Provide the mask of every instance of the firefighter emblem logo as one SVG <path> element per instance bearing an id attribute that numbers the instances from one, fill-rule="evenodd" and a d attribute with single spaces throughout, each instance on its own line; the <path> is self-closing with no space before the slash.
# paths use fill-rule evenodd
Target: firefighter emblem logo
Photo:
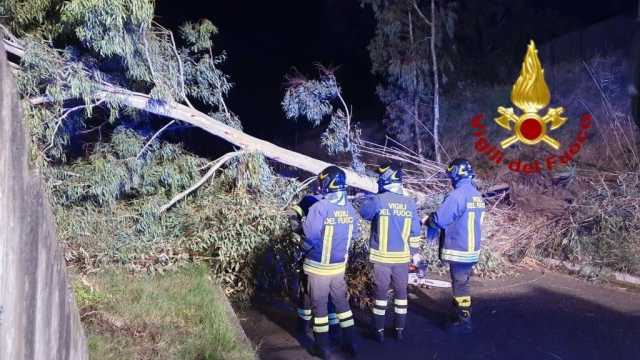
<path id="1" fill-rule="evenodd" d="M 543 142 L 555 150 L 560 149 L 560 143 L 548 134 L 548 130 L 554 130 L 562 126 L 568 119 L 561 116 L 564 111 L 563 107 L 549 108 L 545 116 L 539 116 L 538 112 L 548 106 L 550 101 L 550 91 L 544 79 L 544 72 L 537 54 L 537 50 L 533 41 L 530 41 L 522 66 L 521 72 L 512 89 L 511 96 L 511 102 L 522 112 L 519 116 L 512 107 L 507 108 L 500 106 L 497 110 L 500 116 L 494 119 L 497 124 L 507 130 L 512 131 L 513 135 L 501 141 L 500 146 L 504 149 L 518 142 L 529 145 L 533 145 Z"/>

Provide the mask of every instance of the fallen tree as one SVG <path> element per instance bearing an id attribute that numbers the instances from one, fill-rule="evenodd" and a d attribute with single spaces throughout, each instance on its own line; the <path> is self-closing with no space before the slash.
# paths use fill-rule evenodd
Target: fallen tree
<path id="1" fill-rule="evenodd" d="M 274 161 L 316 174 L 332 164 L 286 149 L 247 134 L 224 123 L 192 107 L 186 106 L 174 101 L 168 102 L 158 101 L 147 94 L 132 91 L 103 82 L 97 91 L 92 94 L 92 98 L 96 101 L 111 101 L 115 100 L 126 106 L 190 124 L 223 139 L 236 146 L 248 152 L 257 152 Z M 347 179 L 348 185 L 370 192 L 377 192 L 377 187 L 375 180 L 369 177 L 361 175 L 349 169 L 344 169 L 347 173 Z M 13 54 L 19 59 L 25 54 L 24 48 L 15 37 L 5 35 L 4 46 L 8 53 Z M 28 100 L 34 105 L 46 104 L 50 99 L 45 96 Z"/>

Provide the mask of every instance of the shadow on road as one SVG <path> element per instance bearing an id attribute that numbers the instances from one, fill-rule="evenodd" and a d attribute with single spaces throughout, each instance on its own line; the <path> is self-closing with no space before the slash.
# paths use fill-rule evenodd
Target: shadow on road
<path id="1" fill-rule="evenodd" d="M 360 359 L 392 359 L 417 356 L 421 359 L 545 359 L 556 360 L 581 359 L 640 359 L 640 294 L 607 286 L 599 286 L 563 275 L 535 273 L 531 272 L 514 279 L 480 282 L 475 285 L 474 308 L 474 334 L 455 337 L 445 332 L 442 326 L 451 302 L 449 289 L 415 289 L 411 294 L 405 341 L 399 342 L 391 338 L 381 345 L 371 340 L 369 335 L 369 311 L 354 310 L 360 335 Z M 263 298 L 259 305 L 244 314 L 243 324 L 249 337 L 260 346 L 261 359 L 311 359 L 295 338 L 295 314 L 294 307 L 273 298 L 266 302 Z"/>

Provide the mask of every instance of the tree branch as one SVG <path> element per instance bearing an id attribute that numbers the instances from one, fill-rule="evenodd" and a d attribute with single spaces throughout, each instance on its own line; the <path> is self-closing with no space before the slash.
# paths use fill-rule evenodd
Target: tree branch
<path id="1" fill-rule="evenodd" d="M 431 26 L 431 21 L 429 21 L 429 20 L 420 9 L 418 6 L 416 1 L 412 1 L 413 8 L 414 7 L 418 14 L 428 26 Z"/>
<path id="2" fill-rule="evenodd" d="M 90 107 L 98 106 L 106 100 L 102 99 L 95 103 L 83 105 L 76 106 L 68 109 L 58 118 L 55 126 L 53 134 L 51 136 L 50 143 L 42 150 L 43 155 L 48 150 L 54 146 L 54 142 L 56 134 L 58 130 L 65 118 L 69 116 L 72 112 Z"/>
<path id="3" fill-rule="evenodd" d="M 139 152 L 136 157 L 136 159 L 139 159 L 149 145 L 165 130 L 176 122 L 175 120 L 172 120 L 156 132 L 143 147 Z"/>
<path id="4" fill-rule="evenodd" d="M 176 195 L 171 201 L 160 208 L 159 215 L 168 209 L 195 190 L 205 183 L 208 179 L 212 177 L 215 173 L 223 164 L 231 159 L 236 156 L 246 153 L 247 152 L 243 150 L 228 153 L 224 155 L 217 160 L 215 162 L 203 177 L 196 183 L 186 190 Z"/>

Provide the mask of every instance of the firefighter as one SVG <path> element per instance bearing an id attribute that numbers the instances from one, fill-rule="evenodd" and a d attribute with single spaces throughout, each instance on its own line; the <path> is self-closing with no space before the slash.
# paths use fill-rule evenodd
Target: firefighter
<path id="1" fill-rule="evenodd" d="M 297 328 L 299 336 L 306 336 L 307 332 L 310 328 L 310 324 L 312 319 L 312 313 L 311 300 L 309 296 L 307 284 L 307 277 L 302 268 L 304 259 L 303 253 L 301 250 L 296 257 L 298 266 L 297 267 L 298 284 L 297 295 L 297 311 L 298 317 Z M 303 236 L 302 224 L 308 213 L 310 207 L 323 197 L 318 193 L 305 195 L 298 204 L 292 207 L 288 212 L 288 214 L 291 230 L 301 236 Z M 338 327 L 339 323 L 332 303 L 329 301 L 328 310 L 329 324 L 332 337 L 339 335 Z"/>
<path id="2" fill-rule="evenodd" d="M 471 297 L 469 280 L 473 266 L 478 262 L 481 244 L 481 225 L 485 211 L 485 204 L 481 194 L 476 188 L 472 181 L 475 175 L 471 164 L 466 159 L 456 159 L 448 166 L 447 173 L 454 189 L 446 197 L 437 210 L 426 218 L 428 238 L 434 238 L 440 230 L 440 256 L 440 260 L 449 262 L 453 290 L 454 320 L 447 326 L 452 333 L 468 333 L 472 332 L 471 309 Z"/>
<path id="3" fill-rule="evenodd" d="M 373 265 L 375 288 L 373 314 L 375 334 L 376 339 L 380 342 L 384 341 L 384 330 L 386 310 L 391 307 L 388 301 L 388 292 L 390 285 L 394 292 L 393 308 L 395 315 L 395 335 L 398 340 L 402 340 L 407 310 L 407 293 L 409 264 L 413 255 L 419 252 L 421 244 L 421 226 L 414 200 L 404 194 L 402 183 L 402 170 L 399 164 L 394 162 L 389 162 L 377 167 L 379 192 L 369 196 L 364 200 L 360 209 L 360 215 L 366 220 L 371 221 L 371 232 L 369 252 L 369 258 Z"/>
<path id="4" fill-rule="evenodd" d="M 309 208 L 307 216 L 303 224 L 305 258 L 303 264 L 303 270 L 307 277 L 307 288 L 312 305 L 313 323 L 313 331 L 315 339 L 314 354 L 324 359 L 329 357 L 329 320 L 327 308 L 330 295 L 335 308 L 337 319 L 342 330 L 344 350 L 355 356 L 354 338 L 355 334 L 354 321 L 347 297 L 347 286 L 345 280 L 345 272 L 349 249 L 353 242 L 360 234 L 358 214 L 347 199 L 346 186 L 346 173 L 336 166 L 330 166 L 322 171 L 318 176 L 318 182 L 323 197 Z"/>

